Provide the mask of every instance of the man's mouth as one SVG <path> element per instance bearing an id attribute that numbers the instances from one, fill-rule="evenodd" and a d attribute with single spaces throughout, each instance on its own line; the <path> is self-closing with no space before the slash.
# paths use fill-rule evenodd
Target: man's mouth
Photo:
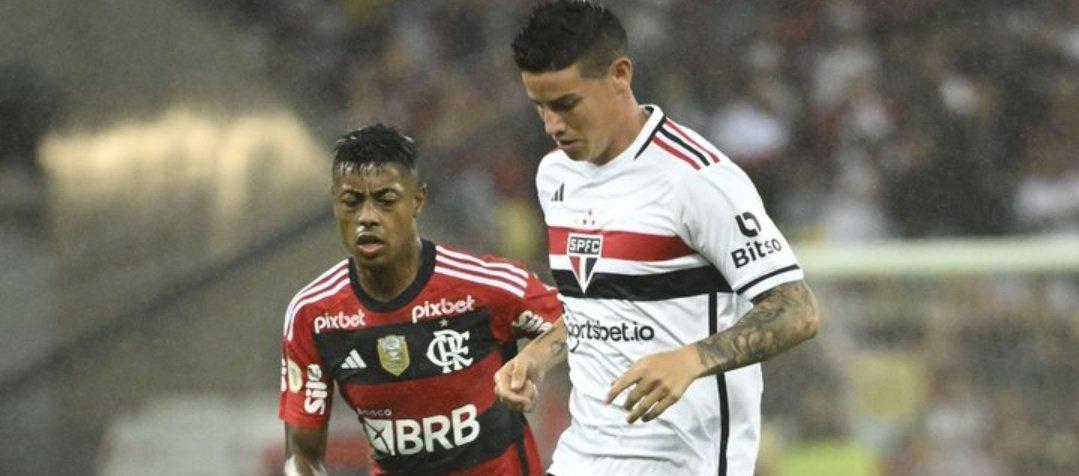
<path id="1" fill-rule="evenodd" d="M 556 144 L 557 142 L 559 148 L 565 151 L 574 148 L 579 144 L 579 140 L 560 140 L 556 139 Z"/>
<path id="2" fill-rule="evenodd" d="M 376 253 L 384 247 L 384 242 L 378 236 L 367 234 L 362 234 L 357 237 L 356 241 L 357 249 L 362 253 L 366 255 L 371 255 Z"/>

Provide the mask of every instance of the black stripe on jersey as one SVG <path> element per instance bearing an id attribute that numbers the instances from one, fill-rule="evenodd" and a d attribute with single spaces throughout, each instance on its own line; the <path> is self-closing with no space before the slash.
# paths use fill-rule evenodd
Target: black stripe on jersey
<path id="1" fill-rule="evenodd" d="M 461 334 L 468 332 L 468 337 L 462 344 L 467 347 L 467 357 L 472 359 L 472 365 L 476 365 L 496 349 L 501 352 L 500 343 L 495 340 L 490 329 L 490 316 L 486 310 L 477 310 L 443 319 L 423 319 L 415 323 L 409 322 L 398 324 L 374 326 L 346 332 L 327 332 L 313 335 L 319 352 L 335 379 L 342 384 L 380 384 L 438 376 L 467 369 L 466 367 L 445 372 L 443 367 L 433 362 L 427 355 L 428 348 L 437 337 L 435 332 L 449 329 Z M 379 340 L 389 335 L 403 336 L 408 356 L 408 365 L 399 376 L 387 371 L 380 359 Z M 356 369 L 346 369 L 340 368 L 352 350 L 357 350 L 367 367 Z"/>
<path id="2" fill-rule="evenodd" d="M 524 434 L 523 431 L 521 435 L 514 443 L 518 458 L 518 462 L 520 466 L 522 475 L 526 476 L 531 474 L 529 461 Z M 527 427 L 527 421 L 522 413 L 518 413 L 519 419 L 524 427 Z"/>
<path id="3" fill-rule="evenodd" d="M 796 270 L 801 268 L 796 264 L 794 264 L 789 266 L 775 270 L 759 277 L 754 279 L 736 290 L 738 294 L 743 294 L 746 290 L 764 280 L 783 273 Z"/>
<path id="4" fill-rule="evenodd" d="M 355 264 L 352 258 L 349 258 L 349 276 L 351 288 L 359 301 L 369 310 L 386 313 L 394 311 L 403 307 L 412 301 L 423 290 L 433 273 L 435 267 L 436 249 L 434 242 L 422 239 L 421 258 L 421 263 L 414 281 L 400 294 L 390 301 L 384 302 L 376 300 L 365 292 L 360 284 Z"/>
<path id="5" fill-rule="evenodd" d="M 728 393 L 725 378 L 725 374 L 719 373 L 716 378 L 719 395 L 721 415 L 721 436 L 720 440 L 718 476 L 726 476 L 727 472 L 727 452 L 730 429 L 729 419 L 730 415 Z M 719 322 L 718 309 L 718 298 L 717 294 L 713 293 L 709 295 L 708 307 L 709 317 L 709 336 L 718 333 Z"/>
<path id="6" fill-rule="evenodd" d="M 564 296 L 578 298 L 613 299 L 622 299 L 636 301 L 657 301 L 717 292 L 731 293 L 731 287 L 718 270 L 712 266 L 696 267 L 664 273 L 641 275 L 629 275 L 606 273 L 594 273 L 585 293 L 583 293 L 573 272 L 568 270 L 551 270 L 559 291 Z"/>
<path id="7" fill-rule="evenodd" d="M 639 149 L 634 156 L 634 159 L 638 158 L 651 143 L 653 138 L 657 132 L 661 129 L 667 120 L 664 116 L 649 135 L 646 140 Z M 655 113 L 653 109 L 653 113 Z"/>
<path id="8" fill-rule="evenodd" d="M 519 412 L 512 411 L 497 399 L 488 409 L 476 417 L 480 434 L 471 443 L 448 449 L 437 442 L 432 442 L 433 452 L 424 451 L 423 442 L 415 453 L 409 454 L 389 454 L 373 450 L 373 459 L 386 472 L 391 474 L 414 475 L 434 475 L 466 470 L 503 454 L 510 446 L 523 439 L 525 420 Z M 373 420 L 361 416 L 360 422 L 370 430 Z M 394 431 L 386 426 L 393 425 L 392 421 L 381 420 L 379 426 L 387 429 L 382 431 Z M 402 447 L 401 442 L 391 441 L 396 453 Z"/>
<path id="9" fill-rule="evenodd" d="M 674 134 L 665 129 L 661 128 L 659 131 L 663 136 L 679 144 L 684 150 L 688 151 L 698 158 L 702 165 L 706 167 L 712 164 L 697 148 L 692 147 Z"/>

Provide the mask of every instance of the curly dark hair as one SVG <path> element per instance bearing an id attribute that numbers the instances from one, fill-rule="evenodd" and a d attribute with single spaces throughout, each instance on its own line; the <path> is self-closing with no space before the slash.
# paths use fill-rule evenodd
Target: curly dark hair
<path id="1" fill-rule="evenodd" d="M 525 26 L 517 33 L 512 45 L 515 62 L 520 70 L 532 73 L 558 71 L 577 63 L 583 76 L 592 78 L 601 77 L 612 61 L 626 53 L 628 43 L 626 33 L 619 19 L 605 7 L 592 1 L 572 0 L 559 0 L 538 5 L 533 8 Z"/>
<path id="2" fill-rule="evenodd" d="M 417 148 L 413 139 L 402 134 L 393 127 L 382 124 L 374 124 L 354 130 L 342 136 L 336 143 L 333 156 L 333 173 L 338 176 L 368 164 L 376 166 L 395 164 L 403 169 L 418 176 L 417 155 Z"/>

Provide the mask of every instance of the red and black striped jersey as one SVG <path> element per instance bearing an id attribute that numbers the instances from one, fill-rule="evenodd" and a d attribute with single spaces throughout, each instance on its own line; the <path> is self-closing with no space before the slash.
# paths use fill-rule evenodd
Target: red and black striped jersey
<path id="1" fill-rule="evenodd" d="M 560 317 L 563 309 L 555 291 L 523 268 L 500 258 L 476 255 L 424 240 L 421 266 L 415 280 L 401 295 L 389 302 L 374 301 L 360 286 L 353 261 L 341 261 L 298 292 L 289 305 L 284 326 L 281 393 L 279 415 L 287 424 L 303 427 L 325 426 L 331 414 L 331 396 L 334 386 L 356 414 L 373 448 L 372 461 L 375 474 L 543 474 L 532 435 L 522 414 L 510 410 L 493 395 L 493 375 L 516 351 L 516 339 L 538 335 Z"/>

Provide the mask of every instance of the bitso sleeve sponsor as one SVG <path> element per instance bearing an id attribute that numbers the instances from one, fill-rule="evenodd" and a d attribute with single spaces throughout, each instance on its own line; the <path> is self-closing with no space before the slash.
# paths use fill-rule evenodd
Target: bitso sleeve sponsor
<path id="1" fill-rule="evenodd" d="M 756 190 L 742 171 L 731 163 L 709 168 L 698 173 L 686 175 L 678 189 L 676 203 L 680 209 L 688 243 L 715 264 L 735 292 L 750 300 L 761 292 L 782 283 L 802 279 L 803 275 L 786 240 L 767 214 Z"/>

